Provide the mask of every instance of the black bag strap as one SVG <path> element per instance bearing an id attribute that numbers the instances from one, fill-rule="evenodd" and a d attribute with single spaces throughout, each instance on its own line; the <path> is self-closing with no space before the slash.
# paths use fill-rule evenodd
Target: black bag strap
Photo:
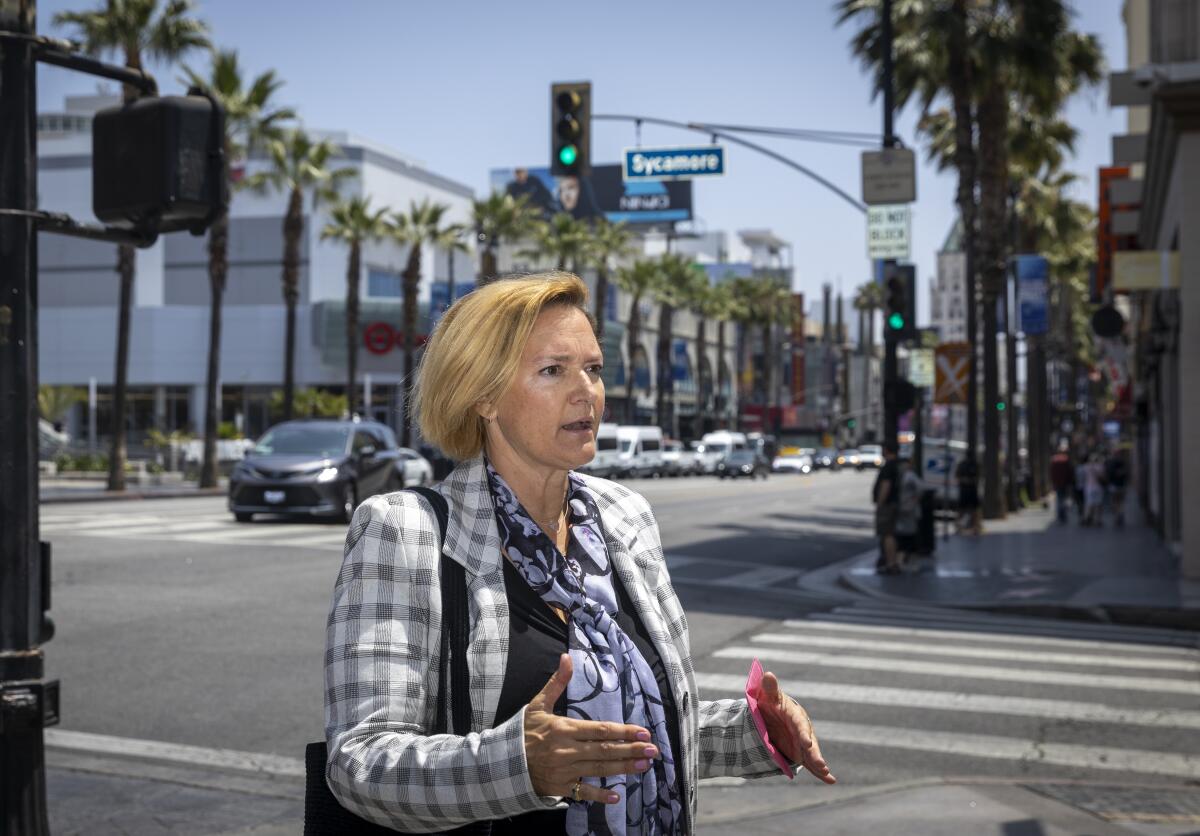
<path id="1" fill-rule="evenodd" d="M 439 661 L 439 691 L 434 734 L 451 733 L 462 735 L 470 733 L 472 721 L 467 654 L 469 623 L 466 574 L 463 566 L 442 551 L 440 569 L 442 612 L 442 651 Z M 450 509 L 446 500 L 438 491 L 425 487 L 414 487 L 408 489 L 425 498 L 432 508 L 439 524 L 440 542 L 444 547 Z M 452 727 L 447 724 L 446 707 L 447 682 L 448 678 Z"/>

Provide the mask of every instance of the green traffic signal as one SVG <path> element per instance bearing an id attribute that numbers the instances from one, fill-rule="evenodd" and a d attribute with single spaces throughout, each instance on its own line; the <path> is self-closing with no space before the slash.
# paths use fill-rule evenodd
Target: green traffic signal
<path id="1" fill-rule="evenodd" d="M 905 323 L 903 315 L 898 312 L 894 312 L 889 315 L 887 321 L 888 327 L 893 330 L 899 331 L 904 329 Z"/>
<path id="2" fill-rule="evenodd" d="M 847 429 L 854 429 L 856 426 L 856 419 L 851 418 L 847 420 Z"/>
<path id="3" fill-rule="evenodd" d="M 999 401 L 996 405 L 997 411 L 1004 411 L 1006 408 L 1006 403 L 1003 401 Z"/>
<path id="4" fill-rule="evenodd" d="M 568 144 L 563 146 L 560 150 L 558 156 L 561 163 L 565 166 L 571 166 L 575 164 L 578 156 L 578 150 L 576 146 L 572 144 Z"/>

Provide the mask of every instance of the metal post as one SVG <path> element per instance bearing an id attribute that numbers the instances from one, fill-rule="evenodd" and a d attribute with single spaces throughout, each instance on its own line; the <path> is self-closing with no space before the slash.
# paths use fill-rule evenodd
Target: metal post
<path id="1" fill-rule="evenodd" d="M 925 390 L 922 386 L 917 388 L 914 409 L 914 419 L 913 426 L 914 438 L 912 450 L 912 466 L 917 476 L 922 477 L 924 470 L 924 451 L 923 446 L 924 426 Z"/>
<path id="2" fill-rule="evenodd" d="M 1015 511 L 1020 507 L 1018 415 L 1015 398 L 1018 388 L 1016 377 L 1017 358 L 1016 333 L 1018 326 L 1019 312 L 1018 285 L 1014 268 L 1009 270 L 1011 281 L 1011 294 L 1006 293 L 1007 310 L 1005 315 L 1006 335 L 1006 352 L 1007 416 L 1006 420 L 1007 440 L 1007 478 L 1008 482 L 1007 501 L 1009 511 Z M 1027 432 L 1027 448 L 1032 456 Z M 1026 385 L 1027 393 L 1029 382 L 1027 378 Z M 1028 396 L 1025 403 L 1028 411 Z"/>
<path id="3" fill-rule="evenodd" d="M 881 11 L 881 35 L 883 56 L 882 71 L 883 101 L 883 147 L 888 148 L 895 146 L 893 123 L 894 102 L 893 67 L 893 41 L 892 0 L 882 0 Z"/>
<path id="4" fill-rule="evenodd" d="M 894 105 L 892 0 L 882 0 L 881 9 L 882 89 L 883 97 L 883 148 L 893 147 L 895 143 L 893 120 Z M 897 342 L 890 329 L 885 326 L 885 351 L 883 375 L 883 424 L 883 443 L 896 443 L 898 429 L 898 416 L 895 403 L 895 392 L 898 379 L 898 372 L 896 352 Z M 896 262 L 887 260 L 884 265 L 884 281 L 885 285 Z"/>
<path id="5" fill-rule="evenodd" d="M 37 417 L 35 392 L 37 387 L 36 229 L 31 217 L 0 214 L 0 474 L 0 592 L 0 832 L 39 836 L 48 832 L 46 812 L 43 725 L 57 710 L 56 683 L 44 682 L 42 644 L 50 634 L 42 619 L 48 580 L 42 577 L 50 556 L 38 543 Z M 32 42 L 15 39 L 0 41 L 0 208 L 32 212 L 36 207 L 35 60 Z M 27 0 L 19 3 L 0 3 L 0 28 L 32 36 L 36 31 L 36 2 Z"/>

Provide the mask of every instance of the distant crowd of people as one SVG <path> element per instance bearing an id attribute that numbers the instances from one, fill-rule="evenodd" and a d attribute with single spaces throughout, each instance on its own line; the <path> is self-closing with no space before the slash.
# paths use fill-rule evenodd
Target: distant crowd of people
<path id="1" fill-rule="evenodd" d="M 1056 494 L 1056 510 L 1059 523 L 1066 524 L 1069 520 L 1071 508 L 1075 508 L 1079 524 L 1083 526 L 1103 526 L 1106 513 L 1111 513 L 1116 527 L 1123 527 L 1125 520 L 1126 491 L 1128 480 L 1128 464 L 1125 451 L 1118 447 L 1107 449 L 1099 447 L 1073 455 L 1069 442 L 1063 440 L 1050 462 L 1050 480 Z"/>

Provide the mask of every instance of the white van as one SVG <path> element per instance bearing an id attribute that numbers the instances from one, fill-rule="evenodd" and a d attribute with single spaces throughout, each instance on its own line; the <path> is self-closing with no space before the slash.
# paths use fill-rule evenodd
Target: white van
<path id="1" fill-rule="evenodd" d="M 747 448 L 748 444 L 746 435 L 742 433 L 723 430 L 705 434 L 701 440 L 702 449 L 698 451 L 698 458 L 701 464 L 701 472 L 710 474 L 715 472 L 717 464 L 725 455 L 734 450 Z"/>
<path id="2" fill-rule="evenodd" d="M 661 428 L 656 426 L 643 426 L 621 425 L 617 429 L 619 463 L 617 469 L 621 476 L 661 476 L 664 470 L 663 447 L 664 438 Z"/>
<path id="3" fill-rule="evenodd" d="M 619 446 L 617 433 L 618 425 L 614 423 L 601 423 L 597 429 L 595 444 L 596 450 L 593 460 L 588 464 L 581 468 L 583 472 L 604 478 L 611 478 L 616 474 L 619 467 Z"/>

